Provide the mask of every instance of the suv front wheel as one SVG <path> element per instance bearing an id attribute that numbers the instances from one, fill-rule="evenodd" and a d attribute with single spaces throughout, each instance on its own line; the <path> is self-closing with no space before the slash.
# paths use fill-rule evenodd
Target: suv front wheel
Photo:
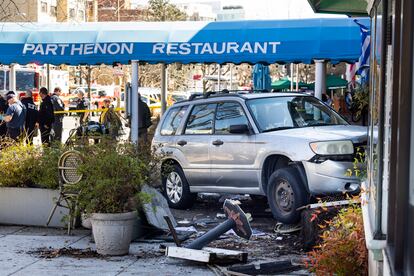
<path id="1" fill-rule="evenodd" d="M 309 196 L 295 168 L 289 167 L 285 168 L 279 169 L 272 173 L 271 177 L 270 177 L 267 189 L 267 195 L 270 208 L 275 219 L 280 222 L 288 224 L 292 224 L 298 222 L 300 218 L 300 212 L 296 209 L 307 204 Z"/>
<path id="2" fill-rule="evenodd" d="M 186 179 L 183 171 L 179 165 L 174 165 L 171 169 L 162 180 L 165 196 L 167 200 L 170 207 L 176 209 L 184 209 L 188 208 L 192 206 L 197 195 L 190 193 L 189 185 Z"/>

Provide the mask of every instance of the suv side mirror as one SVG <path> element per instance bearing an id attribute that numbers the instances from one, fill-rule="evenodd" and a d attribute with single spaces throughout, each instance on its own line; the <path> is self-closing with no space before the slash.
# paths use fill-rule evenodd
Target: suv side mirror
<path id="1" fill-rule="evenodd" d="M 247 124 L 241 124 L 239 125 L 230 125 L 230 130 L 228 131 L 232 134 L 249 134 L 250 132 L 250 130 Z"/>

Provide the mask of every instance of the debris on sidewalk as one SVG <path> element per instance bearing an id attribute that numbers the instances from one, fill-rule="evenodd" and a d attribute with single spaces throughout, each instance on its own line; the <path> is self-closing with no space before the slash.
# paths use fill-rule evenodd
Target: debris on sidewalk
<path id="1" fill-rule="evenodd" d="M 242 261 L 247 262 L 247 253 L 238 251 L 219 249 L 215 248 L 212 252 L 204 248 L 206 245 L 219 238 L 223 234 L 231 229 L 240 237 L 249 240 L 252 234 L 252 231 L 249 222 L 250 216 L 245 214 L 238 204 L 231 200 L 227 199 L 224 203 L 223 208 L 227 216 L 227 220 L 220 224 L 192 242 L 185 247 L 168 247 L 166 251 L 166 256 L 174 258 L 178 258 L 200 262 L 212 263 L 219 256 L 221 260 L 227 262 Z"/>
<path id="2" fill-rule="evenodd" d="M 279 261 L 263 263 L 258 264 L 254 264 L 239 266 L 234 266 L 227 269 L 228 271 L 233 272 L 240 273 L 246 275 L 267 275 L 277 273 L 287 273 L 296 271 L 301 269 L 302 267 L 298 265 L 294 265 L 291 261 L 287 260 L 288 261 Z"/>
<path id="3" fill-rule="evenodd" d="M 70 248 L 72 247 L 57 248 L 57 249 L 49 247 L 50 248 L 41 248 L 34 250 L 26 252 L 28 254 L 37 256 L 41 258 L 52 259 L 50 258 L 55 258 L 63 256 L 67 257 L 80 258 L 104 258 L 106 257 L 99 254 L 95 251 L 90 248 L 84 249 Z"/>

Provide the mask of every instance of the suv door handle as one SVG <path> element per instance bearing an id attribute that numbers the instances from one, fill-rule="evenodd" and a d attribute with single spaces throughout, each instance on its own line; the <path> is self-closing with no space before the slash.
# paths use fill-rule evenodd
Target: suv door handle
<path id="1" fill-rule="evenodd" d="M 187 141 L 183 140 L 181 140 L 177 142 L 178 145 L 183 146 L 187 144 Z"/>
<path id="2" fill-rule="evenodd" d="M 222 145 L 225 143 L 221 140 L 216 140 L 212 142 L 213 145 L 218 146 Z"/>

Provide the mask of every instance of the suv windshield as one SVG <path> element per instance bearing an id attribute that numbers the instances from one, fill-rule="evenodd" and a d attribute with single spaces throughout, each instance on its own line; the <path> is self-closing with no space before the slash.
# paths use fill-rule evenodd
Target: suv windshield
<path id="1" fill-rule="evenodd" d="M 274 97 L 254 99 L 249 100 L 246 102 L 261 132 L 267 132 L 276 130 L 314 126 L 335 125 L 349 125 L 346 121 L 331 109 L 315 98 L 307 96 L 287 96 L 285 97 Z"/>

